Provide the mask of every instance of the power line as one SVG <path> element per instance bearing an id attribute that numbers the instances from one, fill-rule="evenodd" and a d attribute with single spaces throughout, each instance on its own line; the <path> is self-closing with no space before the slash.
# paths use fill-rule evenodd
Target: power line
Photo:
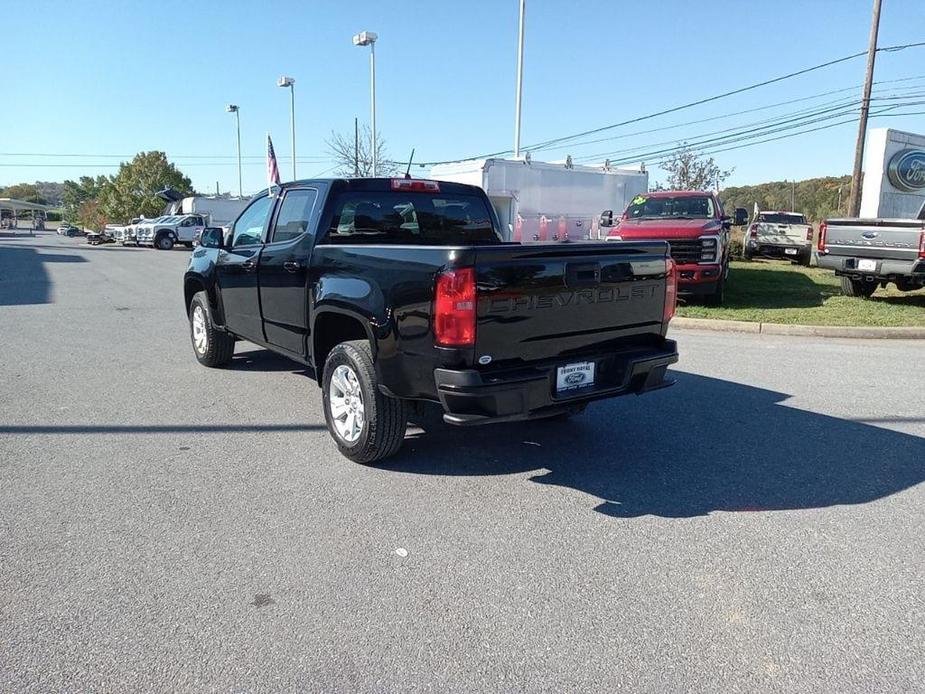
<path id="1" fill-rule="evenodd" d="M 815 65 L 720 94 L 623 121 L 542 142 L 521 148 L 528 151 L 566 142 L 575 139 L 665 115 L 726 98 L 806 74 L 867 55 L 867 50 Z M 503 150 L 497 152 L 459 159 L 429 162 L 422 162 L 419 166 L 428 166 L 481 159 L 510 154 L 512 150 Z M 910 48 L 925 46 L 925 41 L 878 48 L 878 52 L 896 52 Z"/>
<path id="2" fill-rule="evenodd" d="M 676 147 L 653 151 L 641 156 L 637 155 L 610 162 L 615 165 L 630 163 L 642 160 L 656 158 L 651 166 L 658 166 L 670 160 L 671 155 L 686 149 L 694 150 L 702 154 L 711 154 L 734 150 L 753 145 L 780 140 L 857 121 L 853 118 L 797 132 L 770 138 L 763 139 L 740 146 L 739 142 L 754 140 L 770 134 L 808 125 L 814 122 L 826 121 L 830 118 L 821 118 L 814 121 L 809 121 L 771 130 L 767 130 L 740 136 L 732 136 L 693 144 L 683 143 Z M 897 108 L 925 103 L 920 101 L 907 104 L 898 104 L 884 107 L 870 117 L 890 116 L 915 115 L 915 113 L 888 114 L 884 112 Z M 736 145 L 728 147 L 724 145 Z"/>
<path id="3" fill-rule="evenodd" d="M 534 149 L 533 151 L 541 151 L 549 149 L 571 149 L 597 143 L 629 138 L 639 135 L 665 131 L 713 121 L 726 119 L 755 112 L 768 110 L 791 104 L 818 99 L 822 97 L 853 90 L 860 87 L 860 85 L 820 93 L 815 95 L 783 101 L 701 119 L 668 125 L 641 131 L 636 131 L 603 138 L 543 148 Z M 896 80 L 890 80 L 875 83 L 880 84 L 923 79 L 925 74 Z M 924 85 L 918 84 L 913 86 L 903 87 L 893 87 L 889 88 L 897 91 L 915 89 L 919 89 Z M 844 98 L 825 102 L 811 108 L 832 104 L 846 102 Z M 858 104 L 858 99 L 851 98 L 847 100 Z M 875 93 L 882 93 L 888 89 L 877 89 Z"/>
<path id="4" fill-rule="evenodd" d="M 782 114 L 773 118 L 724 129 L 691 136 L 684 138 L 687 142 L 700 138 L 731 133 L 728 137 L 759 131 L 790 123 L 803 124 L 839 117 L 855 111 L 859 103 L 857 99 L 847 100 L 839 100 L 827 108 L 806 109 L 786 114 Z M 676 139 L 612 151 L 603 152 L 575 157 L 575 161 L 588 161 L 605 157 L 612 157 L 617 155 L 680 142 Z M 876 97 L 875 101 L 907 100 L 925 96 L 925 91 L 901 96 L 890 96 Z M 825 116 L 825 118 L 816 118 L 820 116 Z"/>

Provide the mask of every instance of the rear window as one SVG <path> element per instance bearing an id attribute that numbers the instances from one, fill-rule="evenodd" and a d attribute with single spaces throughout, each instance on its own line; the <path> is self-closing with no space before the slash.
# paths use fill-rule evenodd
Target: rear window
<path id="1" fill-rule="evenodd" d="M 807 224 L 804 216 L 800 214 L 772 213 L 759 213 L 757 222 L 762 222 L 776 224 Z"/>
<path id="2" fill-rule="evenodd" d="M 475 195 L 405 192 L 350 192 L 340 194 L 335 200 L 332 224 L 323 243 L 438 245 L 495 243 L 501 241 L 492 225 L 492 217 L 483 199 Z"/>

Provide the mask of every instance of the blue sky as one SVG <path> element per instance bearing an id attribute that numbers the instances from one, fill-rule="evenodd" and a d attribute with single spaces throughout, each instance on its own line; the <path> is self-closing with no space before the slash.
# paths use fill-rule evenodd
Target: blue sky
<path id="1" fill-rule="evenodd" d="M 510 148 L 513 136 L 517 0 L 349 2 L 129 2 L 8 2 L 3 23 L 20 30 L 4 33 L 3 93 L 18 97 L 0 109 L 0 184 L 114 172 L 120 156 L 152 149 L 165 150 L 200 190 L 236 189 L 234 118 L 223 110 L 229 101 L 241 105 L 242 144 L 246 193 L 264 185 L 264 136 L 271 131 L 284 179 L 289 175 L 289 92 L 274 85 L 282 73 L 295 77 L 300 178 L 322 173 L 331 166 L 324 142 L 333 129 L 352 134 L 354 116 L 369 119 L 368 50 L 352 46 L 351 35 L 366 28 L 377 32 L 378 126 L 394 159 L 403 159 L 415 147 L 417 161 L 453 159 Z M 650 113 L 866 49 L 871 0 L 657 2 L 528 0 L 522 143 L 526 145 Z M 860 88 L 772 109 L 768 105 L 859 85 L 863 78 L 863 57 L 775 85 L 599 135 L 610 137 L 755 109 L 740 116 L 588 145 L 574 145 L 533 155 L 544 160 L 584 156 L 687 139 L 859 94 Z M 849 172 L 857 127 L 848 124 L 815 133 L 714 155 L 721 166 L 736 169 L 726 185 Z M 882 85 L 882 96 L 925 93 L 925 47 L 878 55 L 876 80 L 921 79 Z M 880 46 L 925 41 L 925 4 L 920 0 L 884 0 Z M 873 120 L 871 125 L 925 132 L 925 115 Z M 899 111 L 925 111 L 925 105 Z"/>

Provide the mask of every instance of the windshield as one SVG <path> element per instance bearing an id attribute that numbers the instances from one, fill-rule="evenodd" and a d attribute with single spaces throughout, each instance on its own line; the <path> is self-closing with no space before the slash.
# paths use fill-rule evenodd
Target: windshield
<path id="1" fill-rule="evenodd" d="M 757 220 L 759 222 L 778 224 L 806 224 L 805 218 L 802 214 L 774 213 L 760 213 Z"/>
<path id="2" fill-rule="evenodd" d="M 649 197 L 642 194 L 633 198 L 624 215 L 626 219 L 667 218 L 706 219 L 715 217 L 715 210 L 712 196 L 669 196 Z"/>
<path id="3" fill-rule="evenodd" d="M 340 193 L 335 203 L 333 220 L 326 239 L 328 243 L 443 245 L 480 243 L 495 243 L 500 240 L 493 226 L 491 215 L 483 199 L 476 195 L 405 192 L 360 191 Z"/>

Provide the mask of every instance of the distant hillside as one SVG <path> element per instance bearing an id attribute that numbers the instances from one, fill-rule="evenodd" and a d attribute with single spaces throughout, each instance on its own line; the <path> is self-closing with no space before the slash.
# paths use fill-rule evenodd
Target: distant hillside
<path id="1" fill-rule="evenodd" d="M 736 207 L 745 207 L 751 214 L 756 201 L 762 210 L 791 210 L 791 192 L 794 196 L 794 210 L 805 214 L 810 221 L 819 221 L 826 218 L 846 214 L 851 185 L 851 176 L 825 177 L 808 179 L 794 183 L 787 181 L 772 182 L 749 186 L 730 187 L 722 190 L 720 196 L 727 211 L 731 214 L 731 210 Z M 839 209 L 839 197 L 841 202 Z"/>

